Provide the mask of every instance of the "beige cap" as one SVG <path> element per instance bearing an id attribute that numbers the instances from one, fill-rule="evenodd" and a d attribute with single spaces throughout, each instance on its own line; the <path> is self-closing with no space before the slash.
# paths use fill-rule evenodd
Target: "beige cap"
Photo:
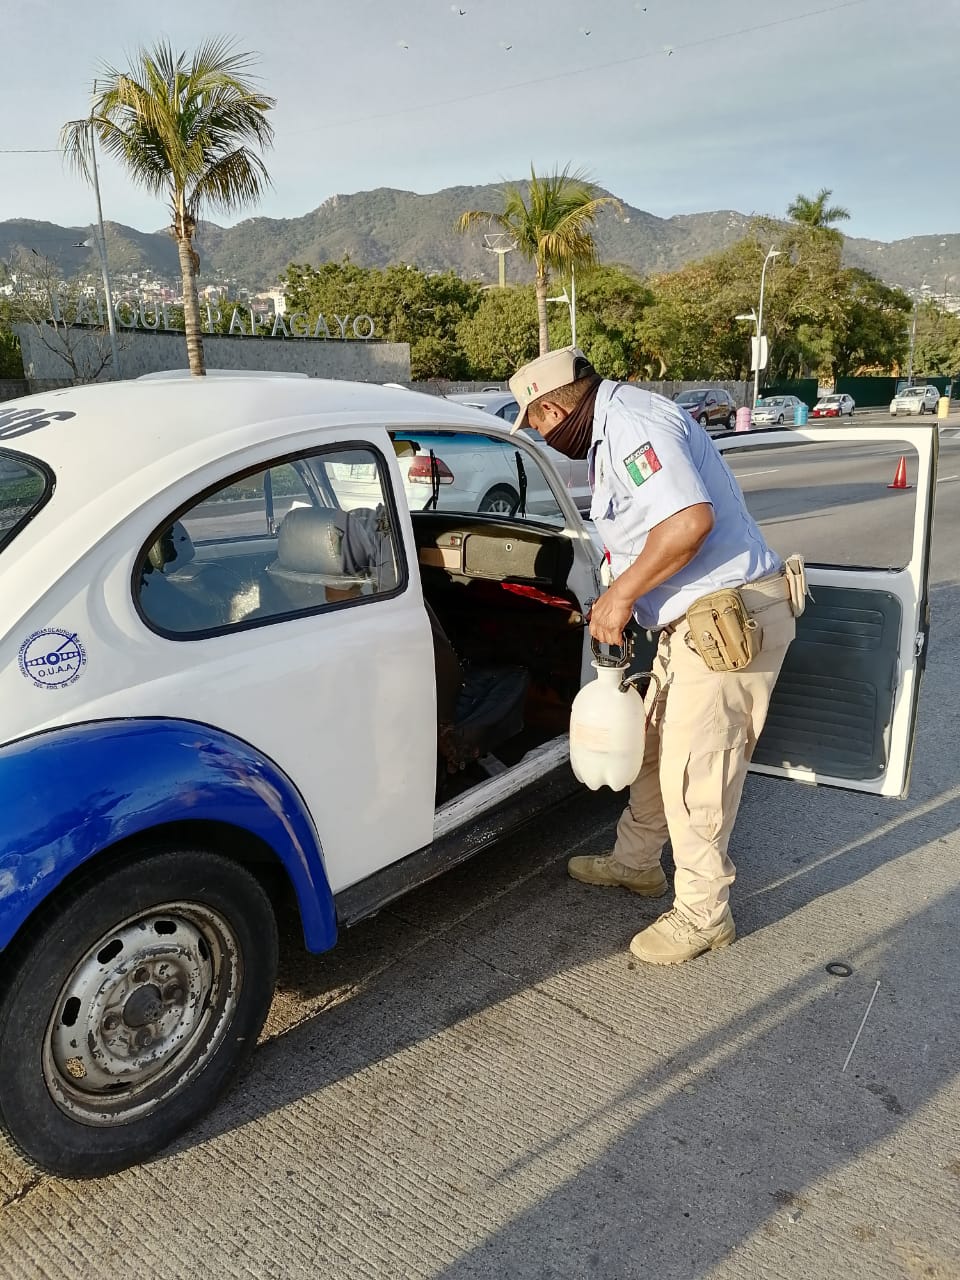
<path id="1" fill-rule="evenodd" d="M 587 360 L 580 348 L 570 346 L 550 352 L 524 365 L 509 381 L 509 386 L 520 407 L 520 411 L 511 431 L 511 435 L 527 425 L 526 416 L 530 403 L 544 395 L 576 380 L 578 362 Z"/>

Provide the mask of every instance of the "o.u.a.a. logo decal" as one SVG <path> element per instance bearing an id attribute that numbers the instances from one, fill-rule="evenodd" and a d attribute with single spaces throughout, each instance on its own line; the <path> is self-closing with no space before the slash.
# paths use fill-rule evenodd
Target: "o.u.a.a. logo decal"
<path id="1" fill-rule="evenodd" d="M 22 674 L 39 687 L 54 689 L 68 686 L 77 680 L 86 661 L 86 654 L 77 634 L 67 629 L 57 627 L 44 629 L 31 634 L 22 644 L 19 651 L 19 664 Z"/>

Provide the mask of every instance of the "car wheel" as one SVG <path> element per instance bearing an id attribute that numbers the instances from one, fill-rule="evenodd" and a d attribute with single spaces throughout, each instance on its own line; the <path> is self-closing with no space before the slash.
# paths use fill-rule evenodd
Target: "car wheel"
<path id="1" fill-rule="evenodd" d="M 69 1177 L 95 1177 L 125 1168 L 156 1153 L 208 1111 L 238 1068 L 252 1053 L 272 999 L 277 967 L 277 930 L 271 903 L 256 878 L 233 861 L 205 850 L 154 848 L 105 874 L 94 867 L 56 901 L 14 946 L 0 999 L 0 1123 L 19 1151 L 41 1169 Z"/>
<path id="2" fill-rule="evenodd" d="M 487 492 L 481 501 L 478 509 L 480 513 L 510 516 L 514 515 L 519 506 L 519 496 L 515 490 L 506 485 L 497 485 Z"/>
<path id="3" fill-rule="evenodd" d="M 736 426 L 736 415 L 735 411 L 731 411 L 727 418 L 727 429 L 731 431 L 735 430 Z"/>
<path id="4" fill-rule="evenodd" d="M 919 416 L 923 416 L 926 412 L 926 408 L 925 404 L 921 402 L 919 406 Z"/>
<path id="5" fill-rule="evenodd" d="M 784 425 L 784 417 L 782 413 L 778 415 L 777 421 L 777 425 Z"/>

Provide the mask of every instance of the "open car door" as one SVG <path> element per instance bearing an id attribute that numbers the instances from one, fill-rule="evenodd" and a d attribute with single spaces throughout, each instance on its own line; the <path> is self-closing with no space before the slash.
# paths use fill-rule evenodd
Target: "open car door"
<path id="1" fill-rule="evenodd" d="M 929 625 L 928 573 L 938 453 L 937 427 L 879 425 L 873 426 L 779 429 L 725 435 L 714 440 L 741 484 L 751 511 L 780 554 L 804 553 L 812 598 L 797 623 L 797 635 L 788 652 L 752 764 L 754 772 L 901 798 L 907 791 L 914 742 L 920 681 L 926 657 Z M 892 483 L 904 478 L 899 461 L 907 457 L 908 488 Z"/>

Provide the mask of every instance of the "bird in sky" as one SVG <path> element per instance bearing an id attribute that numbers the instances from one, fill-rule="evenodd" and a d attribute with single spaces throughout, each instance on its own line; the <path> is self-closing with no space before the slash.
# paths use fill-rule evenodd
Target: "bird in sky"
<path id="1" fill-rule="evenodd" d="M 406 51 L 410 48 L 407 42 L 403 40 L 397 41 L 398 46 L 401 50 Z"/>

